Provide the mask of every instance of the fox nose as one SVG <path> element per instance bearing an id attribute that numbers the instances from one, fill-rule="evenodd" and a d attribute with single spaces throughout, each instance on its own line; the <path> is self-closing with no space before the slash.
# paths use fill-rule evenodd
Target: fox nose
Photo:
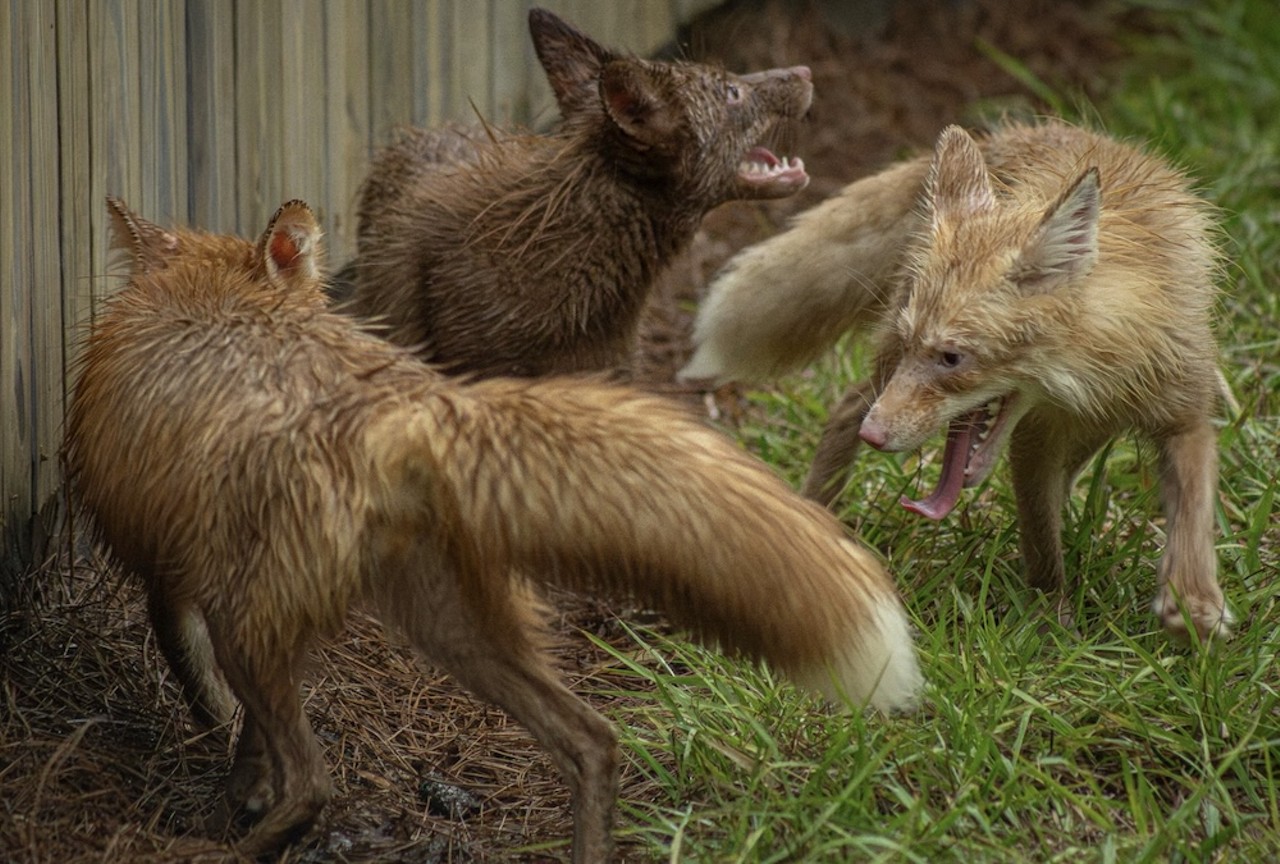
<path id="1" fill-rule="evenodd" d="M 884 425 L 873 417 L 867 416 L 860 425 L 859 436 L 865 442 L 878 450 L 883 449 L 887 442 L 887 431 Z"/>

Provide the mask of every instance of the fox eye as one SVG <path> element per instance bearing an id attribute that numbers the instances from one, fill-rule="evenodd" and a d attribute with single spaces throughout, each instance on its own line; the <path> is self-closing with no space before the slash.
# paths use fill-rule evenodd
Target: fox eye
<path id="1" fill-rule="evenodd" d="M 955 369 L 960 365 L 963 359 L 963 355 L 955 351 L 943 351 L 938 353 L 937 364 L 946 369 Z"/>
<path id="2" fill-rule="evenodd" d="M 736 84 L 731 82 L 727 82 L 725 88 L 726 99 L 731 105 L 742 101 L 742 95 L 740 87 Z"/>

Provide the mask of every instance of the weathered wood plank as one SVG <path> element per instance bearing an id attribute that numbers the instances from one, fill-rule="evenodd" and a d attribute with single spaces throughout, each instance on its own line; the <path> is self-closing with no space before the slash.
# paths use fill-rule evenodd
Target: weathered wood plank
<path id="1" fill-rule="evenodd" d="M 90 132 L 90 202 L 103 202 L 108 194 L 120 197 L 139 212 L 155 219 L 153 196 L 144 191 L 138 133 L 140 129 L 138 11 L 137 0 L 102 0 L 88 5 L 90 35 L 87 86 L 92 113 Z M 106 273 L 109 262 L 107 219 L 105 207 L 90 207 L 92 273 Z M 116 287 L 113 281 L 95 285 L 95 289 Z"/>
<path id="2" fill-rule="evenodd" d="M 238 166 L 236 156 L 236 55 L 234 17 L 236 0 L 203 0 L 188 5 L 184 40 L 188 71 L 188 179 L 189 203 L 185 217 L 191 224 L 210 228 L 220 225 L 234 226 L 238 210 Z"/>
<path id="3" fill-rule="evenodd" d="M 63 270 L 61 290 L 68 374 L 72 374 L 78 345 L 93 308 L 94 281 L 105 277 L 105 271 L 94 270 L 91 209 L 104 207 L 102 200 L 92 200 L 90 181 L 91 153 L 90 143 L 89 64 L 89 19 L 87 5 L 77 0 L 58 0 L 56 8 L 58 49 L 58 146 L 60 162 L 58 176 L 61 207 L 61 255 Z M 68 388 L 74 383 L 68 379 Z"/>
<path id="4" fill-rule="evenodd" d="M 221 225 L 211 226 L 219 230 L 248 234 L 260 227 L 279 203 L 271 190 L 281 188 L 284 169 L 279 126 L 280 81 L 283 71 L 281 60 L 281 16 L 275 3 L 240 2 L 236 8 L 236 167 L 234 179 L 238 187 L 237 214 L 234 226 Z"/>
<path id="5" fill-rule="evenodd" d="M 33 445 L 29 380 L 30 350 L 29 307 L 33 294 L 29 281 L 29 262 L 35 239 L 26 215 L 30 207 L 29 167 L 34 157 L 30 150 L 31 107 L 25 72 L 26 62 L 25 35 L 32 7 L 13 3 L 0 5 L 0 36 L 10 48 L 0 65 L 0 93 L 10 93 L 9 110 L 0 112 L 0 137 L 10 145 L 0 163 L 0 387 L 0 518 L 0 541 L 7 547 L 18 546 L 21 552 L 26 552 L 25 526 L 33 508 L 31 457 Z"/>
<path id="6" fill-rule="evenodd" d="M 341 0 L 325 6 L 325 56 L 323 90 L 328 100 L 325 121 L 324 138 L 327 144 L 326 167 L 330 175 L 327 201 L 313 203 L 326 207 L 327 252 L 332 269 L 340 267 L 355 251 L 355 213 L 358 188 L 367 170 L 372 145 L 368 95 L 370 78 L 368 65 L 369 21 L 366 3 Z"/>
<path id="7" fill-rule="evenodd" d="M 25 217 L 33 238 L 26 269 L 30 322 L 30 363 L 26 377 L 30 384 L 32 432 L 33 510 L 58 487 L 59 478 L 58 453 L 64 403 L 64 373 L 62 299 L 63 270 L 59 239 L 58 147 L 58 113 L 55 92 L 48 84 L 56 80 L 57 68 L 56 54 L 55 9 L 50 3 L 29 4 L 25 30 L 20 37 L 26 56 L 25 83 L 30 107 L 27 147 L 31 155 L 29 198 Z"/>
<path id="8" fill-rule="evenodd" d="M 385 146 L 394 127 L 412 122 L 414 115 L 413 75 L 412 70 L 415 59 L 415 47 L 413 27 L 415 0 L 385 0 L 370 4 L 368 49 L 369 77 L 368 104 L 374 146 Z"/>
<path id="9" fill-rule="evenodd" d="M 533 95 L 543 76 L 536 60 L 528 34 L 527 13 L 528 3 L 519 4 L 519 14 L 513 14 L 511 8 L 514 4 L 500 0 L 489 0 L 491 33 L 490 38 L 490 120 L 500 125 L 527 124 L 531 114 Z"/>
<path id="10" fill-rule="evenodd" d="M 150 0 L 140 5 L 136 26 L 139 42 L 138 70 L 140 111 L 137 143 L 141 158 L 144 214 L 162 224 L 187 221 L 189 206 L 188 190 L 187 71 L 185 59 L 185 0 Z"/>
<path id="11" fill-rule="evenodd" d="M 313 207 L 327 231 L 331 199 L 329 150 L 324 134 L 327 127 L 328 100 L 323 89 L 326 58 L 325 21 L 321 7 L 309 0 L 281 0 L 274 5 L 279 17 L 281 77 L 277 88 L 267 88 L 267 111 L 273 115 L 282 168 L 278 186 L 269 188 L 271 199 L 250 230 L 253 235 L 262 230 L 277 206 L 287 200 L 300 197 Z"/>
<path id="12" fill-rule="evenodd" d="M 493 12 L 488 3 L 453 0 L 448 6 L 447 30 L 450 49 L 447 64 L 443 71 L 446 95 L 444 109 L 447 117 L 467 121 L 474 120 L 477 113 L 487 120 L 495 120 L 491 83 L 494 76 L 495 54 L 492 42 L 491 20 Z"/>

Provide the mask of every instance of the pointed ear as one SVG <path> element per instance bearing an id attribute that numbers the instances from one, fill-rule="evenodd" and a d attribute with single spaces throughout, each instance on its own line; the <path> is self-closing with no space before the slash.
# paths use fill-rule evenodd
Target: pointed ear
<path id="1" fill-rule="evenodd" d="M 596 86 L 602 67 L 616 55 L 548 10 L 533 7 L 529 14 L 530 35 L 538 58 L 549 81 L 562 116 L 567 117 L 596 105 L 598 98 Z"/>
<path id="2" fill-rule="evenodd" d="M 949 219 L 958 219 L 990 209 L 995 206 L 995 195 L 983 155 L 972 137 L 960 127 L 952 125 L 943 131 L 936 146 L 926 188 L 934 228 Z"/>
<path id="3" fill-rule="evenodd" d="M 1088 170 L 1051 205 L 1024 247 L 1012 275 L 1013 280 L 1027 293 L 1046 293 L 1066 281 L 1086 275 L 1091 271 L 1098 258 L 1098 237 L 1101 201 L 1099 174 L 1097 167 Z"/>
<path id="4" fill-rule="evenodd" d="M 180 242 L 176 235 L 135 215 L 120 199 L 108 196 L 106 200 L 110 222 L 111 250 L 126 257 L 130 270 L 129 275 L 133 277 L 164 268 L 170 258 L 180 252 Z"/>
<path id="5" fill-rule="evenodd" d="M 641 61 L 621 59 L 606 64 L 600 79 L 600 94 L 608 115 L 615 125 L 643 150 L 654 149 L 661 150 L 669 146 L 680 125 L 681 117 L 655 79 L 651 69 Z"/>
<path id="6" fill-rule="evenodd" d="M 276 212 L 258 244 L 257 255 L 265 269 L 269 280 L 278 287 L 288 289 L 306 288 L 315 289 L 320 285 L 320 243 L 321 231 L 313 213 L 304 201 L 294 200 L 285 204 Z"/>

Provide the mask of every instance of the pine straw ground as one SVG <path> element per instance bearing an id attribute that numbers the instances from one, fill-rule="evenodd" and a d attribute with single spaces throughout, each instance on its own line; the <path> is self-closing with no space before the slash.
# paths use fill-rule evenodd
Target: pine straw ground
<path id="1" fill-rule="evenodd" d="M 97 555 L 73 539 L 11 594 L 0 624 L 0 860 L 32 862 L 222 860 L 226 849 L 207 844 L 205 822 L 215 811 L 230 753 L 226 735 L 196 733 L 182 709 L 148 627 L 137 587 L 118 579 Z M 672 392 L 671 374 L 688 354 L 689 311 L 708 275 L 740 247 L 771 234 L 787 216 L 912 148 L 928 147 L 944 123 L 976 120 L 975 106 L 1017 111 L 1035 107 L 1026 89 L 981 46 L 996 46 L 1044 81 L 1085 90 L 1119 54 L 1113 36 L 1135 22 L 1106 18 L 1097 3 L 910 0 L 864 5 L 894 7 L 893 15 L 854 24 L 843 4 L 746 0 L 697 22 L 683 38 L 687 55 L 713 58 L 736 70 L 809 63 L 817 89 L 811 116 L 794 143 L 814 178 L 809 190 L 789 201 L 723 207 L 711 215 L 690 252 L 667 276 L 656 298 L 643 338 L 642 378 Z M 567 794 L 546 757 L 505 714 L 476 700 L 384 638 L 378 624 L 358 615 L 338 640 L 320 652 L 306 691 L 307 710 L 325 749 L 338 792 L 317 831 L 286 854 L 287 861 L 439 861 L 563 859 L 570 830 Z M 606 714 L 632 680 L 612 678 L 604 655 L 580 636 L 580 628 L 622 644 L 608 608 L 583 601 L 562 603 L 560 657 L 569 685 Z M 641 801 L 654 793 L 624 768 L 621 796 Z M 741 404 L 730 388 L 716 400 L 728 416 Z M 624 857 L 645 860 L 644 849 L 623 847 Z"/>

